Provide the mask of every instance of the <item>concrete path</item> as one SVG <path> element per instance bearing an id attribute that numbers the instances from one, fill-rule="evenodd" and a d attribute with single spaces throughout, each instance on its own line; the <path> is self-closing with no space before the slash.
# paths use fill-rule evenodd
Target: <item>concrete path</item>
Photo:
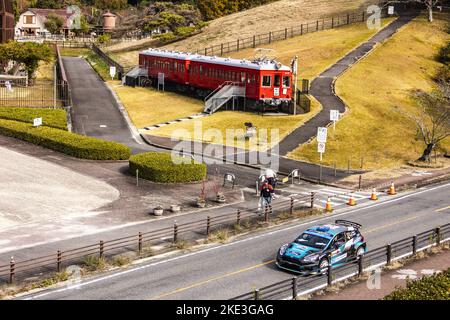
<path id="1" fill-rule="evenodd" d="M 316 136 L 318 127 L 324 127 L 330 124 L 330 109 L 337 109 L 341 113 L 345 113 L 346 107 L 342 100 L 334 93 L 334 82 L 340 75 L 360 60 L 374 48 L 379 43 L 383 42 L 397 32 L 399 28 L 410 22 L 416 15 L 408 15 L 400 17 L 395 21 L 384 28 L 370 39 L 349 53 L 317 77 L 311 84 L 310 92 L 321 104 L 323 108 L 318 114 L 303 125 L 292 132 L 279 143 L 279 151 L 280 155 L 285 155 L 297 148 L 301 144 L 305 143 Z"/>

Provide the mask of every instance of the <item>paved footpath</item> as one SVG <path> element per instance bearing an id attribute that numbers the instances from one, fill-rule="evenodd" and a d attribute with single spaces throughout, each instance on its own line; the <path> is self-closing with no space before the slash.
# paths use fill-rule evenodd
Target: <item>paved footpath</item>
<path id="1" fill-rule="evenodd" d="M 447 250 L 431 256 L 427 258 L 414 261 L 398 269 L 381 273 L 381 278 L 371 277 L 366 281 L 357 282 L 346 287 L 337 292 L 319 296 L 313 297 L 313 300 L 378 300 L 389 294 L 397 287 L 405 287 L 407 278 L 414 280 L 446 269 L 450 267 L 450 250 Z"/>

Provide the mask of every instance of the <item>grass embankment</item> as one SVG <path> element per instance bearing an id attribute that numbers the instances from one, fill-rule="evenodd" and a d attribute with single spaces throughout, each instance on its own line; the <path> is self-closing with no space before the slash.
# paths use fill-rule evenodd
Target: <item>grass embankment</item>
<path id="1" fill-rule="evenodd" d="M 390 294 L 383 298 L 386 300 L 450 300 L 450 268 L 442 272 L 431 276 L 426 276 L 417 280 L 407 282 L 406 288 L 398 288 Z"/>
<path id="2" fill-rule="evenodd" d="M 332 165 L 335 161 L 338 167 L 346 168 L 349 158 L 354 166 L 363 156 L 365 169 L 398 167 L 410 160 L 418 158 L 423 150 L 424 145 L 418 137 L 414 124 L 393 108 L 397 107 L 404 112 L 415 112 L 419 109 L 411 97 L 411 93 L 418 89 L 429 91 L 433 88 L 433 78 L 441 64 L 435 60 L 436 55 L 445 42 L 450 40 L 450 34 L 446 33 L 447 14 L 437 14 L 434 24 L 428 23 L 426 17 L 421 16 L 403 28 L 390 39 L 376 48 L 372 53 L 337 80 L 336 87 L 337 94 L 344 99 L 349 108 L 348 114 L 336 124 L 336 133 L 331 127 L 323 160 L 324 165 Z M 289 154 L 293 158 L 318 163 L 317 143 L 315 139 L 309 144 L 301 146 Z M 449 148 L 449 138 L 441 146 Z"/>
<path id="3" fill-rule="evenodd" d="M 44 126 L 51 127 L 64 130 L 67 130 L 67 115 L 65 110 L 61 109 L 48 109 L 14 108 L 10 108 L 6 107 L 4 108 L 0 108 L 0 119 L 13 120 L 28 123 L 33 123 L 33 119 L 37 118 L 42 117 L 43 123 Z"/>

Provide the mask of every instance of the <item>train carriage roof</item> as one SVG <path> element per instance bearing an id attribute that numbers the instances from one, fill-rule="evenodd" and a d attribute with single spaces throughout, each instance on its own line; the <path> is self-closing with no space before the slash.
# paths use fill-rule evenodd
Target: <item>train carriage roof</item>
<path id="1" fill-rule="evenodd" d="M 290 67 L 282 65 L 278 62 L 273 60 L 259 60 L 255 61 L 234 59 L 232 58 L 226 58 L 214 56 L 208 56 L 196 54 L 181 52 L 164 50 L 154 49 L 149 49 L 141 52 L 140 54 L 157 57 L 170 58 L 182 60 L 187 60 L 197 62 L 217 64 L 221 65 L 244 68 L 257 70 L 286 71 L 291 71 Z"/>

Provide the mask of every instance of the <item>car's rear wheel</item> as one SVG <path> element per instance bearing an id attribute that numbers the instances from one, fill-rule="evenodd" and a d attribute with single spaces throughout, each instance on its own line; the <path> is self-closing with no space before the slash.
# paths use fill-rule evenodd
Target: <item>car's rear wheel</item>
<path id="1" fill-rule="evenodd" d="M 319 263 L 319 267 L 320 275 L 323 275 L 327 273 L 329 265 L 329 262 L 327 258 L 323 258 Z"/>

